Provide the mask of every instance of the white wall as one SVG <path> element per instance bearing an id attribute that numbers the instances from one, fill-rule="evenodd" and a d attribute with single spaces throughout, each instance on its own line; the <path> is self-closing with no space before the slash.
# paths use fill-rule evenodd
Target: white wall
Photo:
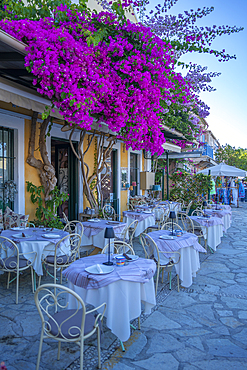
<path id="1" fill-rule="evenodd" d="M 16 183 L 18 192 L 16 196 L 15 204 L 14 209 L 15 212 L 25 214 L 25 180 L 24 157 L 24 119 L 29 117 L 2 109 L 0 109 L 0 125 L 7 128 L 14 129 L 14 155 L 17 159 L 14 159 L 14 180 Z"/>

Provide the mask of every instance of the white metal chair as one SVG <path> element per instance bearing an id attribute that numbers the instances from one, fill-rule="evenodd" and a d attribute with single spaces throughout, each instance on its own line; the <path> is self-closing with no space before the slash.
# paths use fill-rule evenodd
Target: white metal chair
<path id="1" fill-rule="evenodd" d="M 204 241 L 204 245 L 203 246 L 206 250 L 207 252 L 207 244 L 208 234 L 208 230 L 206 227 L 206 232 L 203 232 L 202 226 L 195 220 L 193 220 L 191 219 L 193 223 L 193 233 L 198 236 L 199 242 L 200 244 L 203 237 Z M 197 216 L 202 217 L 204 214 L 204 212 L 198 209 L 197 209 L 192 212 L 192 216 Z M 206 219 L 207 221 L 207 218 Z"/>
<path id="2" fill-rule="evenodd" d="M 128 242 L 132 247 L 133 249 L 133 238 L 135 234 L 136 229 L 138 225 L 138 220 L 133 220 L 135 221 L 131 222 L 127 229 L 128 241 Z"/>
<path id="3" fill-rule="evenodd" d="M 174 231 L 176 229 L 183 230 L 183 229 L 180 225 L 175 222 L 173 222 L 173 223 L 169 221 L 169 222 L 164 223 L 161 228 L 161 230 L 168 230 L 172 229 L 172 226 Z"/>
<path id="4" fill-rule="evenodd" d="M 156 289 L 155 287 L 156 296 L 157 294 L 160 270 L 162 270 L 162 284 L 163 282 L 163 276 L 164 270 L 166 270 L 168 274 L 169 284 L 169 289 L 171 289 L 171 275 L 172 269 L 175 264 L 179 263 L 181 256 L 179 252 L 169 251 L 160 251 L 157 245 L 153 239 L 149 234 L 143 233 L 140 237 L 141 243 L 145 253 L 145 257 L 149 259 L 152 259 L 156 262 L 157 266 Z M 179 277 L 177 274 L 177 279 L 178 291 L 179 293 Z M 171 254 L 171 257 L 168 258 L 164 255 L 168 255 Z M 179 256 L 178 257 L 177 261 L 175 261 L 175 256 Z"/>
<path id="5" fill-rule="evenodd" d="M 97 331 L 98 353 L 98 367 L 101 368 L 100 342 L 102 322 L 106 307 L 106 302 L 97 307 L 87 311 L 84 303 L 80 296 L 69 288 L 55 284 L 46 284 L 41 286 L 36 290 L 34 298 L 42 323 L 42 325 L 36 369 L 37 370 L 39 369 L 43 340 L 47 338 L 57 340 L 58 342 L 58 349 L 57 360 L 61 359 L 60 358 L 61 342 L 77 343 L 80 347 L 80 370 L 83 369 L 84 340 L 90 337 Z M 73 301 L 75 309 L 68 309 L 68 305 L 70 301 Z M 97 313 L 98 309 L 103 313 Z M 63 367 L 61 363 L 61 368 Z"/>
<path id="6" fill-rule="evenodd" d="M 178 212 L 178 216 L 180 216 L 181 222 L 185 231 L 190 233 L 194 233 L 194 225 L 192 220 L 187 214 L 179 213 Z"/>
<path id="7" fill-rule="evenodd" d="M 49 245 L 43 249 L 43 253 L 41 257 L 42 262 L 45 266 L 49 266 L 53 268 L 54 283 L 56 283 L 57 270 L 60 269 L 60 282 L 62 285 L 62 270 L 67 267 L 76 260 L 76 258 L 79 253 L 79 249 L 81 242 L 81 236 L 76 233 L 72 233 L 60 239 L 56 245 Z M 39 278 L 39 287 L 41 280 L 41 275 Z"/>
<path id="8" fill-rule="evenodd" d="M 191 216 L 200 216 L 200 217 L 204 215 L 204 212 L 200 209 L 196 209 L 192 212 Z"/>
<path id="9" fill-rule="evenodd" d="M 163 225 L 166 212 L 165 211 L 164 207 L 158 206 L 157 206 L 152 209 L 152 213 L 154 214 L 155 222 L 155 224 L 150 226 L 147 228 L 147 232 L 156 231 L 156 230 L 160 230 L 162 225 Z"/>
<path id="10" fill-rule="evenodd" d="M 182 212 L 187 214 L 188 215 L 193 202 L 194 201 L 190 201 L 185 210 L 186 211 L 182 211 Z"/>
<path id="11" fill-rule="evenodd" d="M 110 249 L 111 253 L 118 254 L 128 253 L 134 255 L 135 255 L 135 253 L 133 247 L 129 244 L 123 241 L 117 240 L 110 243 Z M 107 254 L 109 249 L 109 242 L 102 250 L 101 254 Z"/>
<path id="12" fill-rule="evenodd" d="M 107 220 L 111 220 L 115 221 L 117 217 L 115 210 L 111 205 L 107 204 L 102 208 L 102 210 L 103 218 Z"/>
<path id="13" fill-rule="evenodd" d="M 29 222 L 29 220 L 26 224 L 26 225 L 27 228 L 32 227 L 30 228 L 35 228 L 35 224 L 33 222 Z"/>
<path id="14" fill-rule="evenodd" d="M 123 241 L 129 244 L 133 247 L 133 245 L 132 243 L 135 232 L 136 229 L 138 224 L 138 220 L 134 220 L 134 221 L 130 223 L 131 224 L 127 226 L 122 230 L 121 234 L 116 234 L 115 232 L 115 237 L 117 241 Z"/>
<path id="15" fill-rule="evenodd" d="M 18 248 L 16 244 L 10 239 L 2 236 L 0 236 L 0 271 L 7 272 L 8 274 L 7 285 L 7 289 L 9 288 L 9 284 L 15 280 L 10 281 L 11 272 L 12 273 L 16 274 L 16 300 L 16 304 L 18 304 L 19 279 L 20 272 L 21 272 L 29 268 L 31 269 L 32 288 L 33 294 L 34 292 L 33 267 L 33 263 L 35 262 L 36 256 L 36 252 L 32 251 L 33 252 L 20 253 Z"/>
<path id="16" fill-rule="evenodd" d="M 84 229 L 83 225 L 80 221 L 76 220 L 72 220 L 74 221 L 68 221 L 65 226 L 63 230 L 69 232 L 70 234 L 75 233 L 79 234 L 82 240 L 83 232 L 84 234 Z M 89 245 L 83 246 L 85 245 L 80 245 L 79 252 L 84 253 L 82 252 L 86 252 L 89 253 L 87 252 L 95 247 L 93 245 Z M 80 254 L 79 255 L 80 257 Z"/>

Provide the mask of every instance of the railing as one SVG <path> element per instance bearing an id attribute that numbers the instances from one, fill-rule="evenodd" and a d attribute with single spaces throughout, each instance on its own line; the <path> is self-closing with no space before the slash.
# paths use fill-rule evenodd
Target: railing
<path id="1" fill-rule="evenodd" d="M 206 155 L 213 159 L 214 158 L 213 149 L 211 146 L 205 143 L 203 147 L 202 155 Z"/>

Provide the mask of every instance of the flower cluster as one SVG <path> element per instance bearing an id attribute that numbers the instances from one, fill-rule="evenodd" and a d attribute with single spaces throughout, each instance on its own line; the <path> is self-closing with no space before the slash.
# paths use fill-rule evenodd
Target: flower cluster
<path id="1" fill-rule="evenodd" d="M 17 20 L 0 20 L 0 27 L 6 32 L 27 43 L 28 54 L 25 58 L 25 66 L 36 78 L 32 81 L 37 87 L 38 92 L 48 97 L 66 120 L 71 124 L 76 124 L 83 128 L 90 129 L 95 120 L 106 123 L 111 130 L 116 132 L 126 142 L 126 148 L 149 150 L 153 153 L 162 154 L 162 145 L 165 141 L 162 131 L 162 114 L 163 108 L 160 102 L 170 101 L 174 105 L 178 100 L 185 104 L 190 104 L 193 98 L 190 85 L 185 81 L 181 75 L 174 72 L 174 56 L 171 45 L 154 34 L 149 28 L 139 24 L 133 24 L 129 22 L 120 22 L 114 14 L 109 12 L 93 13 L 90 18 L 85 13 L 81 13 L 75 9 L 70 9 L 65 5 L 60 5 L 54 13 L 54 18 L 47 18 L 36 20 L 21 19 Z"/>

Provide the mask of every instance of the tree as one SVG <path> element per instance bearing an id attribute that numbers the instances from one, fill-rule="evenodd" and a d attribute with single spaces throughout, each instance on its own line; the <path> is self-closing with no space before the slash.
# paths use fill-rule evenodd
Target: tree
<path id="1" fill-rule="evenodd" d="M 229 165 L 231 166 L 235 166 L 236 167 L 247 171 L 247 149 L 233 147 L 228 144 L 217 149 L 215 156 L 217 161 L 220 162 L 224 162 Z"/>

